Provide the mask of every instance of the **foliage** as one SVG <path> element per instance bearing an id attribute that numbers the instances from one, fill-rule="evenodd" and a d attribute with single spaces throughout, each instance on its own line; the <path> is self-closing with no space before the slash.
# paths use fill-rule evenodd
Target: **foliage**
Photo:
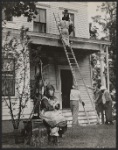
<path id="1" fill-rule="evenodd" d="M 96 54 L 92 54 L 91 57 L 91 61 L 92 71 L 92 75 L 93 85 L 96 85 L 97 88 L 100 88 L 101 84 L 101 80 L 100 69 L 100 54 L 98 53 Z M 104 69 L 103 73 L 107 81 L 107 69 L 105 61 L 106 61 L 104 58 Z"/>
<path id="2" fill-rule="evenodd" d="M 115 87 L 116 75 L 115 77 L 116 71 L 116 67 L 117 69 L 116 64 L 116 10 L 117 6 L 115 5 L 118 3 L 114 2 L 103 2 L 101 6 L 100 7 L 99 5 L 97 10 L 102 12 L 104 13 L 103 17 L 102 15 L 99 15 L 92 17 L 94 23 L 99 24 L 102 28 L 104 34 L 105 32 L 105 37 L 101 38 L 101 40 L 110 40 L 111 44 L 109 48 L 109 57 L 110 63 L 109 61 L 110 75 L 110 80 L 111 84 L 110 86 L 110 90 L 114 89 Z"/>
<path id="3" fill-rule="evenodd" d="M 8 96 L 3 97 L 3 101 L 9 109 L 9 112 L 11 116 L 12 122 L 14 129 L 16 129 L 20 126 L 19 125 L 21 118 L 22 115 L 23 117 L 23 112 L 24 110 L 27 106 L 28 101 L 30 97 L 29 96 L 30 90 L 29 86 L 30 80 L 27 72 L 29 69 L 28 62 L 29 64 L 29 50 L 30 38 L 27 34 L 28 28 L 26 28 L 22 27 L 20 31 L 20 38 L 12 35 L 10 32 L 7 32 L 6 37 L 5 35 L 5 40 L 3 40 L 2 47 L 3 62 L 4 62 L 4 58 L 8 58 L 7 59 L 11 58 L 15 59 L 15 80 L 16 91 L 15 93 L 17 98 L 15 100 L 10 96 L 9 91 L 9 86 L 7 83 L 7 79 L 8 78 L 4 77 L 4 80 L 6 80 L 6 84 L 4 85 L 8 93 Z"/>
<path id="4" fill-rule="evenodd" d="M 17 17 L 15 16 L 20 17 L 22 15 L 23 15 L 28 18 L 28 21 L 31 21 L 33 17 L 34 18 L 36 14 L 37 16 L 36 6 L 36 2 L 27 2 L 29 1 L 25 2 L 21 1 L 17 2 L 16 1 L 12 2 L 8 2 L 4 1 L 2 3 L 2 8 L 5 14 L 5 20 L 9 20 L 9 18 L 13 17 L 11 16 Z"/>
<path id="5" fill-rule="evenodd" d="M 92 23 L 89 24 L 89 28 L 90 38 L 93 39 L 97 39 L 97 38 L 99 35 L 97 30 L 98 28 L 94 26 L 95 27 L 92 27 Z"/>

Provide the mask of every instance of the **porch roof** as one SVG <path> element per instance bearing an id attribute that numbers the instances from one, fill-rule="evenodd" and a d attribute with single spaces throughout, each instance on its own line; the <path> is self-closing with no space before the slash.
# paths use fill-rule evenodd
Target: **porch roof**
<path id="1" fill-rule="evenodd" d="M 105 45 L 109 46 L 111 43 L 108 41 L 98 40 L 83 38 L 74 37 L 70 37 L 70 39 L 73 43 L 72 44 L 72 48 L 75 49 L 81 49 L 85 50 L 98 51 L 100 50 L 100 45 Z M 60 37 L 61 36 L 53 34 L 45 33 L 38 33 L 31 31 L 29 31 L 28 34 L 31 38 L 32 43 L 35 44 L 50 46 L 58 47 L 62 47 L 62 44 L 60 40 L 59 42 Z M 18 33 L 21 32 L 17 29 L 5 28 L 3 28 L 3 33 L 8 32 L 6 31 L 11 31 L 13 35 L 14 33 L 16 36 L 20 34 Z"/>

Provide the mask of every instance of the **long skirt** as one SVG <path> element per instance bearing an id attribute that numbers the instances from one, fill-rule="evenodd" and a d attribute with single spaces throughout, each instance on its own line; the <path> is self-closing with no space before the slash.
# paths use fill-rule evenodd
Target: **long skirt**
<path id="1" fill-rule="evenodd" d="M 59 127 L 63 127 L 67 125 L 67 121 L 60 110 L 56 110 L 54 111 L 50 111 L 42 112 L 41 114 L 41 118 L 51 126 L 49 127 L 55 127 L 55 126 Z"/>
<path id="2" fill-rule="evenodd" d="M 42 110 L 40 117 L 41 115 L 41 117 L 45 122 L 48 126 L 49 129 L 50 127 L 50 133 L 49 131 L 51 137 L 52 136 L 59 136 L 59 128 L 63 128 L 67 126 L 67 121 L 63 115 L 61 111 L 57 110 L 53 111 L 49 111 L 43 112 Z"/>
<path id="3" fill-rule="evenodd" d="M 69 34 L 68 29 L 64 28 L 63 30 L 62 28 L 62 38 L 66 46 L 70 46 L 69 41 Z"/>

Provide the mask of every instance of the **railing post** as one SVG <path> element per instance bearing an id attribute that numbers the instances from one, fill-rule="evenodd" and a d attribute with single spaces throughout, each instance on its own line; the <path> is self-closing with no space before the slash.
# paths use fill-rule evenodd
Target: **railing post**
<path id="1" fill-rule="evenodd" d="M 105 55 L 104 50 L 102 45 L 102 49 L 100 51 L 100 71 L 101 81 L 101 85 L 106 87 L 106 83 L 104 71 L 105 64 L 104 59 Z"/>
<path id="2" fill-rule="evenodd" d="M 110 90 L 109 85 L 109 57 L 108 50 L 108 46 L 106 46 L 106 58 L 107 70 L 107 86 L 108 92 Z"/>

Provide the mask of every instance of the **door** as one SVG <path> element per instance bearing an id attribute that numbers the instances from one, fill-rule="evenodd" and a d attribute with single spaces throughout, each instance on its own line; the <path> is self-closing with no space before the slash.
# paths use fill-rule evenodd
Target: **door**
<path id="1" fill-rule="evenodd" d="M 72 75 L 70 70 L 61 70 L 61 85 L 62 99 L 62 108 L 70 108 L 70 91 L 72 87 L 73 80 L 72 79 Z"/>

